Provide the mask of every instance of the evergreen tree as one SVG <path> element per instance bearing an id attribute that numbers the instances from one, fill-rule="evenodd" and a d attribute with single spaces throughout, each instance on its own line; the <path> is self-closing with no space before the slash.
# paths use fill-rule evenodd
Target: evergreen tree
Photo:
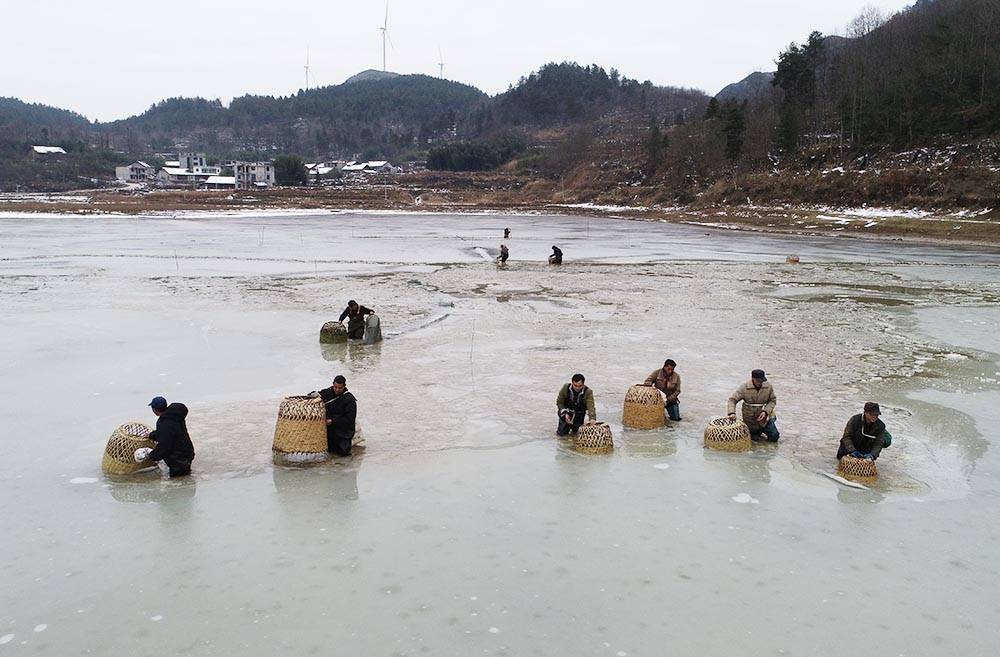
<path id="1" fill-rule="evenodd" d="M 308 184 L 308 172 L 301 157 L 294 155 L 280 155 L 274 159 L 275 177 L 277 185 L 299 186 Z"/>
<path id="2" fill-rule="evenodd" d="M 705 119 L 710 119 L 717 118 L 719 114 L 719 104 L 716 98 L 714 97 L 709 100 L 705 115 Z"/>

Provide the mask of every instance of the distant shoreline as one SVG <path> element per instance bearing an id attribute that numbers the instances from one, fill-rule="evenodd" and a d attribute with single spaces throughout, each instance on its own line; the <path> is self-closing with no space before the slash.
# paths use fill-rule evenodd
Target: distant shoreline
<path id="1" fill-rule="evenodd" d="M 56 218 L 68 216 L 179 218 L 224 218 L 340 214 L 347 213 L 492 216 L 524 215 L 583 216 L 640 221 L 677 223 L 714 230 L 730 230 L 815 237 L 842 237 L 1000 248 L 1000 210 L 946 212 L 885 208 L 835 208 L 820 206 L 774 205 L 646 207 L 573 202 L 555 202 L 544 195 L 510 190 L 492 193 L 484 190 L 437 190 L 414 194 L 414 190 L 372 187 L 364 188 L 282 188 L 254 192 L 158 191 L 126 195 L 112 189 L 45 194 L 0 194 L 0 218 Z"/>

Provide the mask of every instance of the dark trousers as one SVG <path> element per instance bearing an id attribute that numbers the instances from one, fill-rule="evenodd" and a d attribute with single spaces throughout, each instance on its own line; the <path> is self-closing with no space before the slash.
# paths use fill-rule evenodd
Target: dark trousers
<path id="1" fill-rule="evenodd" d="M 357 317 L 352 317 L 348 319 L 347 335 L 348 339 L 362 339 L 365 331 L 365 321 L 363 317 L 359 316 Z"/>
<path id="2" fill-rule="evenodd" d="M 348 437 L 343 434 L 339 434 L 330 428 L 328 428 L 327 432 L 328 452 L 340 456 L 351 456 L 353 437 L 353 432 Z"/>
<path id="3" fill-rule="evenodd" d="M 171 478 L 187 476 L 191 474 L 191 462 L 178 459 L 168 458 L 162 459 L 169 469 L 169 475 Z"/>
<path id="4" fill-rule="evenodd" d="M 750 427 L 751 435 L 751 439 L 756 441 L 765 440 L 772 442 L 777 442 L 780 437 L 780 433 L 777 427 L 774 419 L 771 419 L 762 427 L 758 425 L 755 427 Z"/>
<path id="5" fill-rule="evenodd" d="M 669 418 L 673 421 L 680 421 L 681 419 L 679 401 L 675 401 L 671 403 L 665 404 L 665 408 Z"/>
<path id="6" fill-rule="evenodd" d="M 562 415 L 560 415 L 556 433 L 560 436 L 564 436 L 571 433 L 576 434 L 584 423 L 585 417 L 585 412 L 575 412 L 571 423 L 567 423 Z"/>

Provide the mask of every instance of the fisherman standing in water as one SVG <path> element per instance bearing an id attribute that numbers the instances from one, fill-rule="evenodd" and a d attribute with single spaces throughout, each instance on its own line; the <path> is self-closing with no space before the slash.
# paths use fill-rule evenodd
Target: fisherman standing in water
<path id="1" fill-rule="evenodd" d="M 364 317 L 373 313 L 375 311 L 360 305 L 354 300 L 350 300 L 347 307 L 340 316 L 338 322 L 343 323 L 344 319 L 348 318 L 347 335 L 348 339 L 362 339 L 364 334 L 365 326 Z"/>

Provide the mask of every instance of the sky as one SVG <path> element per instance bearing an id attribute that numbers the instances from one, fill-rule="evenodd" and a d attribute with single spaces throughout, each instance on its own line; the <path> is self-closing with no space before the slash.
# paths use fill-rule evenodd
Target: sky
<path id="1" fill-rule="evenodd" d="M 244 94 L 289 95 L 305 86 L 305 64 L 308 50 L 311 87 L 338 84 L 363 69 L 382 68 L 381 28 L 386 10 L 384 0 L 208 0 L 161 2 L 106 0 L 4 0 L 0 33 L 0 94 L 69 109 L 102 122 L 141 113 L 159 100 L 183 95 L 228 101 Z M 841 35 L 852 18 L 869 4 L 890 15 L 911 4 L 910 0 L 488 0 L 389 0 L 389 71 L 437 75 L 443 59 L 445 77 L 475 86 L 494 95 L 549 61 L 571 61 L 617 68 L 625 76 L 662 85 L 692 87 L 713 93 L 755 71 L 774 69 L 776 55 L 791 42 L 803 42 L 812 30 Z"/>

